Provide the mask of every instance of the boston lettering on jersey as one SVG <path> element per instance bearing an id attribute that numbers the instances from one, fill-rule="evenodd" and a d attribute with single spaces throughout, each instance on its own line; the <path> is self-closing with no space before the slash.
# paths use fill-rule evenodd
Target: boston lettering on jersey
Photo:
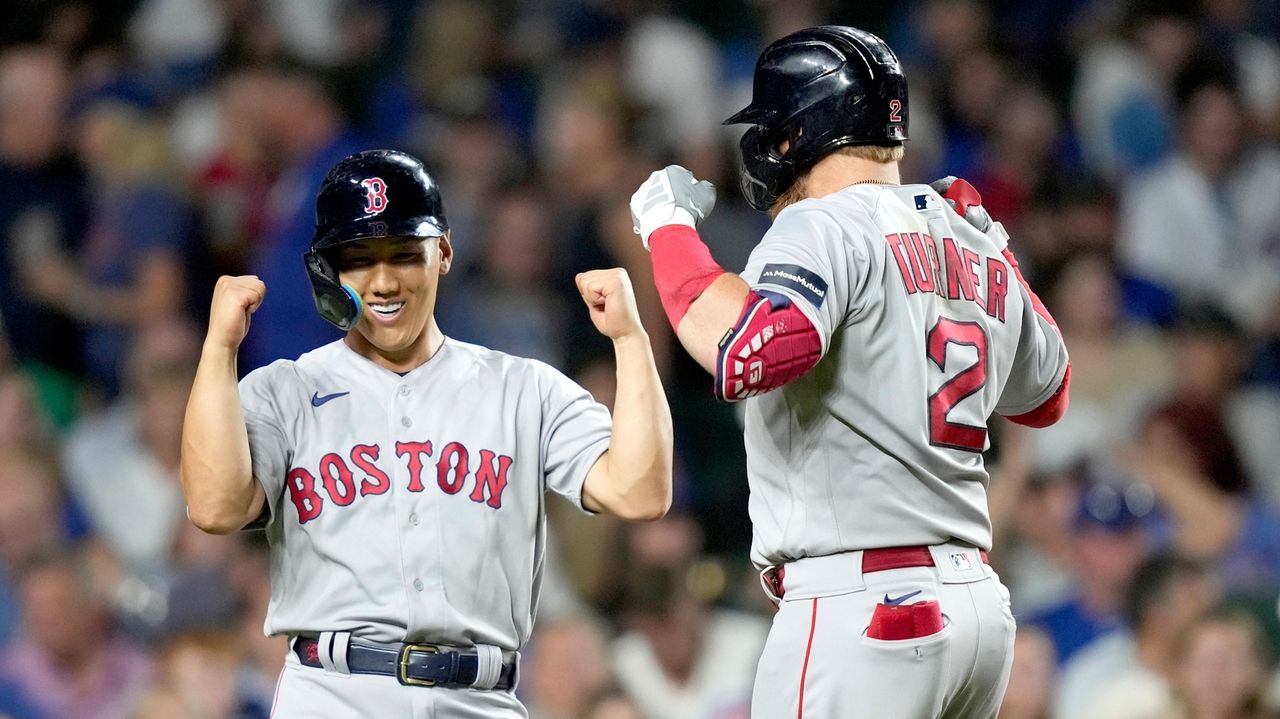
<path id="1" fill-rule="evenodd" d="M 292 502 L 298 511 L 299 523 L 304 524 L 318 517 L 324 509 L 326 497 L 334 505 L 341 507 L 350 506 L 357 497 L 385 494 L 391 487 L 391 478 L 377 463 L 383 450 L 378 444 L 357 444 L 345 453 L 328 453 L 322 457 L 315 473 L 304 467 L 294 467 L 288 472 L 286 483 Z M 473 488 L 468 497 L 473 502 L 497 509 L 502 508 L 502 496 L 514 458 L 481 448 L 477 457 L 459 442 L 448 442 L 441 450 L 435 461 L 436 485 L 444 494 L 455 495 L 463 489 L 469 474 L 473 477 Z M 423 471 L 434 452 L 433 442 L 427 441 L 396 441 L 395 454 L 400 457 L 409 473 L 409 479 L 405 489 L 410 492 L 424 492 Z"/>
<path id="2" fill-rule="evenodd" d="M 885 237 L 897 263 L 908 295 L 918 292 L 931 292 L 949 300 L 964 300 L 973 302 L 989 316 L 1003 323 L 1005 319 L 1005 303 L 1010 275 L 1007 265 L 999 258 L 981 256 L 967 248 L 957 246 L 953 238 L 942 237 L 942 252 L 928 233 L 904 232 Z"/>

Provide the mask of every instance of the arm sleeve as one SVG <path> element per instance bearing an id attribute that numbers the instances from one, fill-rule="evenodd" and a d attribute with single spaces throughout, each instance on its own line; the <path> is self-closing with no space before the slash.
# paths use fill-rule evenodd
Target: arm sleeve
<path id="1" fill-rule="evenodd" d="M 264 490 L 270 522 L 276 515 L 292 456 L 292 446 L 288 439 L 287 410 L 283 407 L 280 396 L 281 387 L 290 385 L 291 373 L 283 360 L 250 373 L 239 383 L 239 393 L 248 436 L 253 474 Z"/>
<path id="2" fill-rule="evenodd" d="M 541 436 L 544 480 L 547 487 L 568 499 L 576 506 L 586 511 L 582 504 L 582 490 L 587 474 L 608 447 L 611 436 L 612 422 L 608 410 L 580 386 L 550 366 L 537 363 L 542 376 L 541 382 L 542 432 Z"/>
<path id="3" fill-rule="evenodd" d="M 759 294 L 775 293 L 787 297 L 812 323 L 821 341 L 821 352 L 824 357 L 836 330 L 858 312 L 859 298 L 865 291 L 870 265 L 867 249 L 857 236 L 843 231 L 831 216 L 822 210 L 802 202 L 783 211 L 751 255 L 742 274 L 743 279 Z"/>
<path id="4" fill-rule="evenodd" d="M 1018 344 L 1008 378 L 996 408 L 997 412 L 1007 417 L 1016 417 L 1032 413 L 1061 392 L 1065 393 L 1069 361 L 1066 346 L 1053 319 L 1024 281 L 1010 253 L 1006 253 L 1017 281 L 1016 287 L 1022 298 L 1021 326 Z"/>

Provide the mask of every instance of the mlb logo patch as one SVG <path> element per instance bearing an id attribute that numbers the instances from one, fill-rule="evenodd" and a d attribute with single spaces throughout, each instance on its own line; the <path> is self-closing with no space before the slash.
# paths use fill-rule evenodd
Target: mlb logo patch
<path id="1" fill-rule="evenodd" d="M 957 571 L 964 571 L 973 569 L 974 565 L 973 561 L 969 554 L 965 552 L 956 552 L 949 555 L 952 567 Z"/>
<path id="2" fill-rule="evenodd" d="M 923 211 L 936 209 L 940 209 L 941 205 L 935 197 L 929 194 L 918 194 L 913 197 L 916 211 Z"/>

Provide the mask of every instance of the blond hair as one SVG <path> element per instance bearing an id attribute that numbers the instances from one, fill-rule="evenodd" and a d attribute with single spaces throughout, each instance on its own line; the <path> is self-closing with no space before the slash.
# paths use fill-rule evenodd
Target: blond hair
<path id="1" fill-rule="evenodd" d="M 870 145 L 857 145 L 841 147 L 831 153 L 870 161 L 883 164 L 901 161 L 905 153 L 905 146 L 900 144 L 892 146 Z M 807 179 L 808 171 L 799 176 L 778 198 L 770 208 L 769 213 L 771 218 L 775 218 L 786 207 L 808 197 Z"/>

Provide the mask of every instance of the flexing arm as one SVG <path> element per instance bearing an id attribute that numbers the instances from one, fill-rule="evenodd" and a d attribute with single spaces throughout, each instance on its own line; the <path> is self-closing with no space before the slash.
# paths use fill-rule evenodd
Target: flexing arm
<path id="1" fill-rule="evenodd" d="M 625 269 L 610 269 L 583 273 L 577 277 L 577 285 L 597 329 L 613 340 L 617 370 L 617 386 L 609 448 L 591 468 L 584 483 L 582 497 L 584 508 L 594 512 L 607 512 L 628 520 L 646 521 L 659 519 L 667 513 L 672 499 L 673 432 L 669 406 L 659 377 L 647 334 L 640 323 L 632 288 Z"/>
<path id="2" fill-rule="evenodd" d="M 779 387 L 807 372 L 820 359 L 821 341 L 811 322 L 795 306 L 781 296 L 765 297 L 755 292 L 740 276 L 725 271 L 717 264 L 695 230 L 696 222 L 705 217 L 714 205 L 714 188 L 707 182 L 696 182 L 689 172 L 675 165 L 654 173 L 631 199 L 634 227 L 651 253 L 655 279 L 666 314 L 682 345 L 702 367 L 715 376 L 716 397 L 733 401 Z"/>
<path id="3" fill-rule="evenodd" d="M 224 277 L 219 279 L 214 292 L 209 327 L 191 392 L 183 425 L 180 476 L 190 518 L 195 525 L 208 533 L 223 534 L 239 530 L 260 515 L 265 501 L 264 491 L 252 474 L 248 438 L 238 390 L 236 357 L 241 342 L 247 332 L 250 315 L 262 302 L 266 287 L 255 277 Z"/>

